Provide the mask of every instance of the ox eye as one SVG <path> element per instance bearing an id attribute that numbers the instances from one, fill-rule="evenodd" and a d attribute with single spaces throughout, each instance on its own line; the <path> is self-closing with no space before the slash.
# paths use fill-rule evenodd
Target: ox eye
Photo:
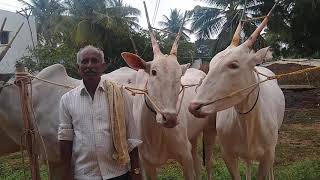
<path id="1" fill-rule="evenodd" d="M 151 73 L 154 77 L 155 76 L 157 75 L 157 71 L 156 70 L 152 70 Z"/>
<path id="2" fill-rule="evenodd" d="M 239 67 L 239 65 L 238 64 L 233 62 L 234 63 L 230 63 L 228 66 L 228 68 L 233 69 L 238 69 Z"/>

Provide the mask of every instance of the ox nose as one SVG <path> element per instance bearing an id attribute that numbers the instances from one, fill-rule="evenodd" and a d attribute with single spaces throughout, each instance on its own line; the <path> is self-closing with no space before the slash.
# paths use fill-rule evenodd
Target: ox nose
<path id="1" fill-rule="evenodd" d="M 188 108 L 188 110 L 192 113 L 196 112 L 197 111 L 201 108 L 201 104 L 196 102 L 191 102 Z"/>
<path id="2" fill-rule="evenodd" d="M 195 117 L 199 118 L 203 118 L 204 116 L 205 115 L 201 114 L 201 110 L 200 110 L 202 106 L 202 105 L 201 103 L 194 102 L 190 103 L 190 104 L 188 108 L 189 112 L 193 114 Z"/>
<path id="3" fill-rule="evenodd" d="M 175 127 L 178 123 L 177 118 L 177 113 L 163 113 L 163 117 L 165 122 L 164 121 L 164 126 L 167 128 L 171 128 Z"/>

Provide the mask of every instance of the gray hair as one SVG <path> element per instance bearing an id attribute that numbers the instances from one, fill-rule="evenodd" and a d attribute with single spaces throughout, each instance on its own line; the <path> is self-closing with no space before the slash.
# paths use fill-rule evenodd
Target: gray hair
<path id="1" fill-rule="evenodd" d="M 81 48 L 77 54 L 77 64 L 80 64 L 82 60 L 82 53 L 89 50 L 96 52 L 99 56 L 99 57 L 103 63 L 104 61 L 104 54 L 102 50 L 91 45 L 88 45 L 83 48 Z"/>

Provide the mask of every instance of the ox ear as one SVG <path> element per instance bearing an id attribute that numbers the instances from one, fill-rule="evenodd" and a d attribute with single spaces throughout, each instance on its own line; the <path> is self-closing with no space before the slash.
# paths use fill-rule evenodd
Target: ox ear
<path id="1" fill-rule="evenodd" d="M 127 52 L 122 52 L 121 55 L 125 61 L 128 65 L 130 67 L 135 70 L 143 69 L 147 72 L 149 72 L 150 67 L 150 63 L 145 62 L 142 58 L 135 54 Z"/>
<path id="2" fill-rule="evenodd" d="M 180 65 L 182 72 L 182 77 L 184 75 L 186 71 L 190 66 L 192 64 L 188 63 L 186 64 Z"/>
<path id="3" fill-rule="evenodd" d="M 271 49 L 270 47 L 265 47 L 267 48 L 263 48 L 257 51 L 254 55 L 253 62 L 254 60 L 254 65 L 261 64 L 266 61 L 269 57 L 267 56 L 270 56 L 268 52 L 272 50 Z"/>

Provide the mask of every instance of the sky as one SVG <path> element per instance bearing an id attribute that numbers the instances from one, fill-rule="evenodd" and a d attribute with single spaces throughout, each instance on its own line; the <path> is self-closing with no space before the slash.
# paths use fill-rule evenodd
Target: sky
<path id="1" fill-rule="evenodd" d="M 205 5 L 204 3 L 199 0 L 160 0 L 158 11 L 155 14 L 156 4 L 157 0 L 145 0 L 146 2 L 147 7 L 150 21 L 151 21 L 152 26 L 157 28 L 161 28 L 158 24 L 159 21 L 163 20 L 163 15 L 165 15 L 169 16 L 170 12 L 170 9 L 172 9 L 176 8 L 181 10 L 181 12 L 185 12 L 184 11 L 193 9 L 196 5 Z M 147 24 L 146 17 L 144 11 L 143 4 L 143 0 L 123 0 L 125 3 L 140 10 L 141 11 L 141 15 L 139 18 L 139 23 L 143 28 L 147 28 Z M 24 7 L 18 0 L 0 0 L 0 9 L 6 10 L 14 12 Z M 193 42 L 196 38 L 192 35 L 191 34 L 191 39 Z M 156 17 L 154 21 L 154 15 L 156 14 Z M 26 0 L 27 2 L 31 0 Z"/>

